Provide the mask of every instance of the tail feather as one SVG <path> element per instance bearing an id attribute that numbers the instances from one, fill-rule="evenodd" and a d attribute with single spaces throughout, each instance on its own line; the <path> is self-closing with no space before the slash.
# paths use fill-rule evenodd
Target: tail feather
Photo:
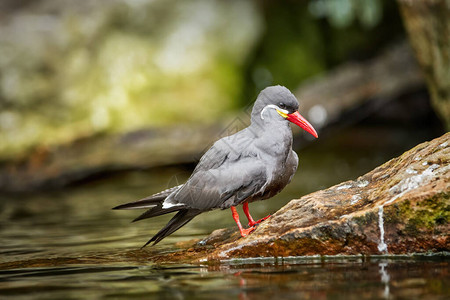
<path id="1" fill-rule="evenodd" d="M 134 222 L 148 218 L 154 217 L 173 212 L 183 209 L 183 207 L 177 206 L 172 207 L 164 209 L 161 204 L 162 203 L 160 203 L 146 211 L 133 220 L 133 222 Z"/>
<path id="2" fill-rule="evenodd" d="M 152 208 L 156 206 L 172 193 L 177 190 L 181 188 L 182 185 L 178 185 L 180 186 L 173 187 L 152 195 L 136 201 L 120 205 L 113 208 L 114 209 L 133 209 Z"/>
<path id="3" fill-rule="evenodd" d="M 153 245 L 155 245 L 160 242 L 160 241 L 180 228 L 185 225 L 190 221 L 196 216 L 201 213 L 201 211 L 195 210 L 186 209 L 182 209 L 166 224 L 167 225 L 163 228 L 145 244 L 142 248 L 153 242 Z"/>
<path id="4" fill-rule="evenodd" d="M 182 205 L 175 204 L 163 205 L 164 200 L 170 195 L 180 189 L 183 185 L 179 185 L 142 199 L 114 207 L 113 209 L 132 209 L 147 208 L 147 210 L 135 219 L 132 221 L 135 222 L 144 219 L 178 211 L 177 214 L 151 239 L 145 244 L 142 248 L 153 242 L 154 245 L 186 224 L 196 216 L 202 212 L 198 210 L 189 209 Z"/>

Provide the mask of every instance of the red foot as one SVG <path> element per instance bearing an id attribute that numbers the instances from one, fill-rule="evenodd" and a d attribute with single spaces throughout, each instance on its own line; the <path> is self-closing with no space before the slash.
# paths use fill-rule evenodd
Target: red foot
<path id="1" fill-rule="evenodd" d="M 244 228 L 240 228 L 240 233 L 242 237 L 244 237 L 248 235 L 255 230 L 255 227 L 251 227 L 246 229 Z"/>
<path id="2" fill-rule="evenodd" d="M 249 220 L 248 226 L 252 227 L 260 223 L 270 217 L 271 215 L 266 216 L 266 217 L 261 219 L 257 221 L 254 221 L 249 211 L 248 202 L 245 202 L 243 205 L 243 210 L 246 216 L 247 216 L 248 222 Z"/>
<path id="3" fill-rule="evenodd" d="M 239 220 L 239 216 L 237 212 L 235 207 L 231 207 L 232 214 L 233 218 L 235 221 L 239 229 L 241 236 L 244 237 L 251 233 L 251 232 L 255 230 L 255 227 L 252 226 L 252 227 L 246 229 L 242 227 L 242 226 Z"/>
<path id="4" fill-rule="evenodd" d="M 267 216 L 257 221 L 255 221 L 251 220 L 248 224 L 248 226 L 252 227 L 264 221 L 270 217 L 272 216 L 270 215 Z M 252 221 L 254 222 L 251 222 Z"/>

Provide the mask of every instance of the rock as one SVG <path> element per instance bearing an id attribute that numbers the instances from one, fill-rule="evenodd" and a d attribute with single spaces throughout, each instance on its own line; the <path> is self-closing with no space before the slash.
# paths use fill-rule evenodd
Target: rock
<path id="1" fill-rule="evenodd" d="M 422 69 L 424 75 L 431 95 L 432 103 L 437 113 L 442 119 L 448 130 L 450 129 L 450 22 L 450 6 L 449 1 L 443 0 L 426 1 L 426 0 L 419 1 L 397 0 L 412 47 L 414 48 L 416 57 Z"/>
<path id="2" fill-rule="evenodd" d="M 373 108 L 363 113 L 353 114 L 345 117 L 345 124 L 356 123 L 369 114 L 383 106 L 389 101 L 396 99 L 408 91 L 414 91 L 424 86 L 424 79 L 416 62 L 411 48 L 405 41 L 392 45 L 370 60 L 362 62 L 349 62 L 336 67 L 325 75 L 317 76 L 303 82 L 295 92 L 296 97 L 301 100 L 302 110 L 312 124 L 319 129 L 334 123 L 341 118 L 343 113 L 365 105 Z"/>
<path id="3" fill-rule="evenodd" d="M 194 160 L 200 158 L 200 153 L 204 152 L 207 145 L 211 145 L 215 137 L 225 134 L 221 125 L 200 127 L 188 126 L 174 128 L 145 129 L 133 131 L 123 134 L 99 135 L 80 139 L 68 144 L 52 147 L 39 147 L 32 152 L 24 159 L 0 163 L 0 192 L 25 192 L 62 187 L 108 173 L 121 171 L 145 169 L 165 165 L 190 163 Z"/>
<path id="4" fill-rule="evenodd" d="M 259 226 L 253 233 L 244 238 L 226 231 L 217 231 L 199 243 L 195 250 L 189 249 L 187 257 L 181 252 L 172 255 L 172 259 L 186 258 L 199 261 L 222 259 L 256 257 L 280 257 L 303 255 L 344 255 L 400 254 L 450 251 L 449 237 L 450 199 L 450 132 L 439 138 L 419 145 L 397 158 L 391 160 L 355 180 L 345 182 L 291 201 Z M 223 240 L 218 239 L 217 234 L 226 233 Z"/>

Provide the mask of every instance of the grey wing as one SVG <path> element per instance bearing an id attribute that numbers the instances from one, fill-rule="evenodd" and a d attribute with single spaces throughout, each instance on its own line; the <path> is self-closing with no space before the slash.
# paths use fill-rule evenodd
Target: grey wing
<path id="1" fill-rule="evenodd" d="M 251 136 L 252 132 L 247 129 L 245 129 L 230 136 L 225 137 L 215 142 L 211 148 L 202 156 L 193 173 L 194 174 L 200 171 L 204 171 L 218 168 L 227 162 L 236 160 L 242 157 L 252 156 L 256 156 L 256 154 L 252 153 L 251 147 Z"/>
<path id="2" fill-rule="evenodd" d="M 290 168 L 291 174 L 287 183 L 288 184 L 290 183 L 297 170 L 299 161 L 297 153 L 294 151 L 292 149 L 288 157 L 287 164 L 286 168 Z"/>
<path id="3" fill-rule="evenodd" d="M 180 190 L 171 195 L 171 202 L 181 204 L 192 209 L 205 210 L 203 211 L 219 208 L 225 209 L 239 204 L 250 198 L 255 198 L 264 193 L 264 188 L 267 182 L 266 166 L 260 161 L 256 161 L 249 157 L 230 162 L 227 161 L 219 168 L 208 170 L 200 170 L 194 173 L 191 177 Z"/>

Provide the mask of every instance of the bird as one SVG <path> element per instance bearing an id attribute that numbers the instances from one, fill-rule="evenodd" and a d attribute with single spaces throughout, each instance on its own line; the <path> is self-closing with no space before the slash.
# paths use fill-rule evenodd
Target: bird
<path id="1" fill-rule="evenodd" d="M 289 123 L 294 123 L 318 139 L 318 134 L 312 125 L 298 112 L 299 104 L 298 100 L 286 87 L 278 85 L 267 87 L 260 92 L 252 108 L 250 125 L 234 134 L 219 139 L 208 149 L 200 159 L 193 172 L 185 183 L 165 190 L 139 200 L 114 207 L 113 209 L 148 209 L 132 222 L 176 212 L 169 222 L 146 243 L 143 247 L 151 243 L 155 245 L 202 213 L 216 209 L 231 209 L 232 216 L 238 227 L 242 238 L 254 231 L 256 226 L 271 216 L 255 221 L 250 214 L 248 204 L 255 201 L 268 199 L 279 193 L 292 179 L 297 170 L 298 164 L 298 155 L 292 150 L 293 136 Z M 236 207 L 241 204 L 248 221 L 248 228 L 242 227 Z"/>

